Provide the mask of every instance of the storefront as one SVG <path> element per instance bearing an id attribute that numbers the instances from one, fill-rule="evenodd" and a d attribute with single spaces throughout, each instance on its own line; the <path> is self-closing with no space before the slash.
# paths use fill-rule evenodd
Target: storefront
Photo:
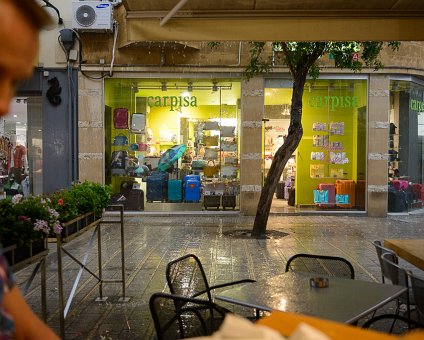
<path id="1" fill-rule="evenodd" d="M 162 211 L 179 211 L 213 209 L 218 210 L 239 209 L 239 147 L 240 101 L 241 87 L 240 80 L 232 79 L 177 79 L 106 79 L 104 83 L 105 113 L 105 182 L 113 186 L 113 200 L 117 203 L 123 203 L 127 210 Z"/>
<path id="2" fill-rule="evenodd" d="M 423 143 L 424 139 L 424 82 L 414 77 L 404 76 L 392 76 L 390 83 L 390 126 L 388 148 L 388 153 L 389 157 L 388 164 L 389 187 L 388 200 L 388 212 L 405 212 L 420 209 L 424 206 L 424 190 L 423 181 L 424 169 L 423 165 L 424 153 Z"/>
<path id="3" fill-rule="evenodd" d="M 316 210 L 320 211 L 335 210 L 351 210 L 364 211 L 366 206 L 366 170 L 367 148 L 367 77 L 342 77 L 332 78 L 322 76 L 319 80 L 307 81 L 303 98 L 303 137 L 298 147 L 285 167 L 276 191 L 276 198 L 300 210 Z M 265 84 L 264 129 L 263 149 L 264 153 L 264 171 L 265 177 L 275 152 L 283 143 L 287 133 L 290 120 L 291 98 L 292 89 L 290 80 L 278 79 L 268 79 Z"/>

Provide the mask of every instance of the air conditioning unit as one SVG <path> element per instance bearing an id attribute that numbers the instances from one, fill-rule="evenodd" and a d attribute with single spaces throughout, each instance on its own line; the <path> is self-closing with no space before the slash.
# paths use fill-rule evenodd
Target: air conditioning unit
<path id="1" fill-rule="evenodd" d="M 107 31 L 111 31 L 113 27 L 113 8 L 112 4 L 108 1 L 73 1 L 72 5 L 73 11 L 73 16 L 72 27 L 77 30 L 94 32 L 97 31 L 102 32 Z"/>

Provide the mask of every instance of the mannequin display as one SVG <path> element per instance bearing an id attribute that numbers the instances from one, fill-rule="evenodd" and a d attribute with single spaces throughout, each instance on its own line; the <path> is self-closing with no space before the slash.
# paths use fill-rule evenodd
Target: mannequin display
<path id="1" fill-rule="evenodd" d="M 148 144 L 147 153 L 147 155 L 145 156 L 152 157 L 158 157 L 160 154 L 158 150 L 155 145 L 156 145 L 155 139 L 152 131 L 151 128 L 146 128 L 146 144 Z"/>
<path id="2" fill-rule="evenodd" d="M 22 193 L 24 197 L 28 197 L 30 192 L 29 183 L 29 176 L 24 174 L 23 179 L 20 184 Z"/>
<path id="3" fill-rule="evenodd" d="M 10 139 L 12 146 L 11 152 L 9 156 L 9 172 L 13 172 L 15 181 L 19 183 L 22 181 L 22 175 L 26 172 L 27 166 L 26 148 L 21 143 L 16 137 L 16 135 L 11 135 Z"/>

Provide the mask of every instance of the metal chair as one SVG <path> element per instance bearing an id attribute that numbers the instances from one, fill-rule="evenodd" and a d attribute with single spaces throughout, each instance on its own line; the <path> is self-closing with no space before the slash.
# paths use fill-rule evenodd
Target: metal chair
<path id="1" fill-rule="evenodd" d="M 215 289 L 248 282 L 255 282 L 255 280 L 250 279 L 246 279 L 210 286 L 206 277 L 202 264 L 198 257 L 192 254 L 187 254 L 168 263 L 166 270 L 166 276 L 168 285 L 171 293 L 176 295 L 189 297 L 193 298 L 198 297 L 203 297 L 212 302 L 212 296 L 211 291 Z"/>
<path id="2" fill-rule="evenodd" d="M 342 277 L 354 279 L 355 276 L 354 269 L 350 262 L 344 258 L 333 256 L 306 254 L 300 253 L 302 254 L 297 254 L 291 257 L 287 262 L 285 270 L 287 273 L 288 271 L 305 272 L 319 274 L 327 276 Z"/>
<path id="3" fill-rule="evenodd" d="M 197 299 L 185 297 L 164 293 L 155 293 L 150 297 L 149 304 L 150 311 L 153 319 L 158 340 L 169 340 L 210 335 L 218 329 L 225 318 L 226 310 L 207 300 Z"/>
<path id="4" fill-rule="evenodd" d="M 381 270 L 382 277 L 382 283 L 385 283 L 385 278 L 387 278 L 389 274 L 385 272 L 385 268 L 383 266 L 383 261 L 381 257 L 383 254 L 388 253 L 392 254 L 392 261 L 397 264 L 398 264 L 398 259 L 396 253 L 390 249 L 386 248 L 382 245 L 381 241 L 377 240 L 372 241 L 372 243 L 375 247 Z"/>
<path id="5" fill-rule="evenodd" d="M 411 292 L 415 303 L 417 318 L 418 322 L 422 325 L 424 324 L 424 279 L 419 277 L 408 271 L 407 274 L 410 280 L 411 286 Z"/>

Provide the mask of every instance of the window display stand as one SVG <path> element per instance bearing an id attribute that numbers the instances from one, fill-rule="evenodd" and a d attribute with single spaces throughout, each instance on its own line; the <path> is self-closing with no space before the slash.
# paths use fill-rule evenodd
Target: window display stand
<path id="1" fill-rule="evenodd" d="M 60 310 L 60 334 L 63 339 L 65 335 L 65 321 L 70 309 L 72 301 L 77 291 L 77 288 L 84 269 L 95 278 L 98 282 L 95 284 L 99 286 L 99 297 L 94 301 L 102 302 L 106 301 L 107 297 L 103 296 L 103 283 L 122 283 L 122 297 L 117 301 L 122 302 L 127 302 L 131 299 L 126 297 L 125 278 L 125 266 L 124 243 L 124 220 L 123 213 L 124 209 L 123 205 L 109 205 L 108 208 L 120 211 L 120 220 L 104 220 L 104 218 L 99 219 L 90 224 L 86 229 L 87 230 L 94 228 L 93 232 L 81 261 L 74 256 L 65 248 L 62 242 L 62 236 L 59 234 L 56 239 L 57 246 L 58 268 L 59 312 Z M 109 280 L 103 278 L 102 269 L 102 255 L 101 228 L 103 224 L 120 224 L 121 252 L 121 280 Z M 70 293 L 65 305 L 63 278 L 62 252 L 69 256 L 71 260 L 72 260 L 78 264 L 80 268 L 76 276 Z M 97 234 L 98 252 L 97 251 L 98 262 L 98 275 L 86 267 L 88 259 L 91 252 Z"/>

